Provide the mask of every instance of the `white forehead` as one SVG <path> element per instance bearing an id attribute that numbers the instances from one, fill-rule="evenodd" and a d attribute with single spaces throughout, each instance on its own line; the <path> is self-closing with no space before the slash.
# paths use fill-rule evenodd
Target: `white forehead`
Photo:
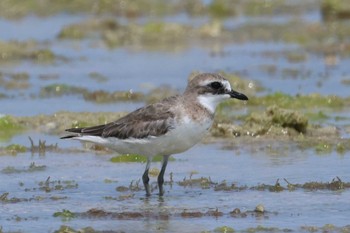
<path id="1" fill-rule="evenodd" d="M 213 82 L 218 82 L 222 83 L 222 84 L 225 88 L 227 90 L 232 90 L 231 87 L 230 83 L 226 80 L 220 80 L 210 79 L 206 79 L 208 80 L 204 80 L 200 82 L 201 87 L 202 86 L 205 86 Z"/>

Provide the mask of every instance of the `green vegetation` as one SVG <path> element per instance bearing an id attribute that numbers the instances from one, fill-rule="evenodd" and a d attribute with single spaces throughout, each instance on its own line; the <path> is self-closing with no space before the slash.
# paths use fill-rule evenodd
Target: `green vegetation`
<path id="1" fill-rule="evenodd" d="M 49 176 L 45 181 L 41 181 L 38 183 L 39 187 L 39 190 L 43 191 L 47 193 L 55 191 L 61 191 L 67 189 L 76 189 L 78 188 L 78 184 L 76 181 L 72 180 L 51 180 L 51 178 Z"/>
<path id="2" fill-rule="evenodd" d="M 13 117 L 9 116 L 0 116 L 0 141 L 4 141 L 8 140 L 13 136 L 23 131 L 24 127 L 16 122 Z"/>
<path id="3" fill-rule="evenodd" d="M 6 89 L 10 89 L 8 90 L 15 89 L 26 89 L 30 86 L 29 81 L 29 74 L 27 73 L 9 73 L 11 74 L 5 73 L 0 73 L 0 86 L 4 87 Z"/>
<path id="4" fill-rule="evenodd" d="M 19 153 L 22 153 L 27 151 L 27 148 L 24 146 L 17 144 L 12 144 L 10 145 L 9 145 L 4 148 L 6 152 L 8 152 L 10 154 L 15 155 Z"/>
<path id="5" fill-rule="evenodd" d="M 133 18 L 149 16 L 156 16 L 173 15 L 181 13 L 185 13 L 193 16 L 204 15 L 208 15 L 212 17 L 229 17 L 236 16 L 238 12 L 247 15 L 267 15 L 288 13 L 293 12 L 300 13 L 317 7 L 313 1 L 299 1 L 298 4 L 288 4 L 288 2 L 281 0 L 264 2 L 266 1 L 247 0 L 243 1 L 235 0 L 214 0 L 207 4 L 202 1 L 197 0 L 191 1 L 182 0 L 166 2 L 159 0 L 137 0 L 124 2 L 120 0 L 102 0 L 98 1 L 90 0 L 73 0 L 69 1 L 65 0 L 61 1 L 56 0 L 48 2 L 37 0 L 28 0 L 24 2 L 19 0 L 9 0 L 0 2 L 0 16 L 8 18 L 15 18 L 24 17 L 30 15 L 37 15 L 43 17 L 61 13 L 67 13 L 71 14 L 78 13 L 82 13 L 100 15 L 120 15 L 129 18 Z M 339 6 L 338 2 L 342 2 L 339 0 L 325 0 L 323 4 L 334 5 Z"/>
<path id="6" fill-rule="evenodd" d="M 317 112 L 309 112 L 305 113 L 305 114 L 310 121 L 324 121 L 330 118 L 329 116 L 322 111 L 321 110 Z"/>
<path id="7" fill-rule="evenodd" d="M 321 5 L 321 11 L 323 18 L 324 19 L 329 21 L 334 20 L 338 20 L 349 19 L 350 17 L 350 8 L 349 4 L 345 1 L 337 0 L 322 0 Z"/>
<path id="8" fill-rule="evenodd" d="M 83 94 L 87 92 L 87 90 L 83 88 L 75 86 L 64 84 L 51 84 L 41 88 L 40 92 L 40 96 L 43 97 L 61 96 L 66 95 Z"/>
<path id="9" fill-rule="evenodd" d="M 213 136 L 235 137 L 242 135 L 257 136 L 268 135 L 272 136 L 283 135 L 296 135 L 300 133 L 306 133 L 308 126 L 308 119 L 302 114 L 296 111 L 281 108 L 275 105 L 268 107 L 264 113 L 258 112 L 252 112 L 249 116 L 245 117 L 245 121 L 243 125 L 239 126 L 234 125 L 230 124 L 221 123 L 215 124 L 212 130 Z"/>
<path id="10" fill-rule="evenodd" d="M 212 0 L 208 6 L 208 14 L 216 18 L 223 18 L 231 16 L 235 16 L 236 14 L 235 4 L 232 4 L 232 1 L 228 0 Z"/>
<path id="11" fill-rule="evenodd" d="M 251 227 L 245 230 L 244 232 L 250 233 L 265 232 L 292 232 L 292 230 L 290 229 L 281 229 L 277 227 L 267 227 L 260 225 L 256 226 L 258 227 Z"/>
<path id="12" fill-rule="evenodd" d="M 52 215 L 55 217 L 59 217 L 64 221 L 70 220 L 76 217 L 74 213 L 68 210 L 64 209 L 60 212 L 56 212 Z"/>
<path id="13" fill-rule="evenodd" d="M 141 93 L 137 93 L 130 91 L 118 91 L 110 93 L 105 91 L 99 90 L 101 91 L 87 92 L 83 95 L 85 100 L 90 101 L 97 103 L 107 103 L 121 101 L 141 101 L 144 99 L 144 95 Z"/>
<path id="14" fill-rule="evenodd" d="M 345 106 L 350 106 L 350 98 L 343 98 L 336 96 L 332 95 L 330 96 L 326 96 L 318 94 L 302 95 L 293 96 L 279 92 L 275 93 L 260 97 L 256 97 L 252 96 L 249 100 L 248 104 L 251 106 L 262 106 L 260 105 L 268 106 L 275 105 L 279 107 L 291 109 L 310 109 L 323 108 L 340 109 Z"/>
<path id="15" fill-rule="evenodd" d="M 51 50 L 47 49 L 40 48 L 40 47 L 37 43 L 33 41 L 23 42 L 11 41 L 7 42 L 3 41 L 0 40 L 0 63 L 7 62 L 23 60 L 30 60 L 32 61 L 44 63 L 49 62 L 53 62 L 56 57 L 56 56 Z"/>
<path id="16" fill-rule="evenodd" d="M 139 162 L 143 163 L 147 162 L 147 157 L 141 155 L 129 154 L 125 154 L 123 155 L 119 155 L 114 157 L 110 159 L 111 162 L 116 163 L 120 163 L 135 162 Z M 163 156 L 155 156 L 152 161 L 154 162 L 158 162 L 162 161 Z M 174 161 L 175 159 L 171 157 L 170 156 L 169 161 Z"/>
<path id="17" fill-rule="evenodd" d="M 44 165 L 36 165 L 33 161 L 29 166 L 28 168 L 23 168 L 19 169 L 11 166 L 5 167 L 5 168 L 1 170 L 1 173 L 7 174 L 18 173 L 24 173 L 33 172 L 42 171 L 46 170 L 46 166 Z"/>
<path id="18" fill-rule="evenodd" d="M 214 229 L 214 232 L 219 233 L 232 233 L 236 231 L 231 227 L 225 226 L 220 226 L 222 227 L 218 227 Z"/>

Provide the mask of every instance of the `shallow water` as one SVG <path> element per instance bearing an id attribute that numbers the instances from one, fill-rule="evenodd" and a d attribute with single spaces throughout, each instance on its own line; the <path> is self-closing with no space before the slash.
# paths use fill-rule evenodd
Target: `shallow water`
<path id="1" fill-rule="evenodd" d="M 297 232 L 304 226 L 321 227 L 328 223 L 340 227 L 350 224 L 350 193 L 348 188 L 335 191 L 298 189 L 291 191 L 274 192 L 249 189 L 262 184 L 275 185 L 277 178 L 283 187 L 288 187 L 284 179 L 295 185 L 313 181 L 328 183 L 338 176 L 344 182 L 350 181 L 349 152 L 320 154 L 314 149 L 301 149 L 292 142 L 277 142 L 271 146 L 250 142 L 247 147 L 242 139 L 236 149 L 223 149 L 227 141 L 198 145 L 183 154 L 173 156 L 176 160 L 169 163 L 165 181 L 170 181 L 169 173 L 173 173 L 174 185 L 166 184 L 164 198 L 159 198 L 156 188 L 150 198 L 145 197 L 144 190 L 120 192 L 115 187 L 126 186 L 139 181 L 143 172 L 145 163 L 113 163 L 108 160 L 116 154 L 101 155 L 83 147 L 79 142 L 59 140 L 57 135 L 50 135 L 39 132 L 28 131 L 15 136 L 8 141 L 0 141 L 2 147 L 15 143 L 30 147 L 28 136 L 32 137 L 35 143 L 45 139 L 48 146 L 57 143 L 61 151 L 48 151 L 43 155 L 27 152 L 14 156 L 8 155 L 0 156 L 0 195 L 9 192 L 8 199 L 19 198 L 15 203 L 0 200 L 0 232 L 53 232 L 65 224 L 76 229 L 90 226 L 97 230 L 112 230 L 130 232 L 193 232 L 210 231 L 225 225 L 240 231 L 259 226 L 291 229 Z M 349 57 L 343 57 L 333 66 L 327 65 L 323 55 L 304 50 L 301 46 L 276 41 L 195 45 L 175 51 L 153 51 L 124 48 L 108 49 L 101 43 L 87 40 L 79 41 L 62 41 L 55 38 L 63 26 L 85 20 L 91 16 L 82 14 L 72 15 L 60 14 L 43 18 L 32 16 L 17 20 L 0 19 L 0 40 L 14 40 L 22 41 L 33 39 L 43 43 L 61 58 L 51 63 L 38 63 L 27 61 L 1 64 L 0 71 L 4 73 L 24 72 L 29 74 L 29 88 L 10 90 L 0 86 L 0 92 L 7 94 L 9 98 L 0 99 L 0 113 L 18 116 L 34 116 L 40 114 L 53 114 L 59 111 L 84 112 L 130 111 L 143 105 L 143 102 L 122 102 L 106 104 L 97 104 L 85 101 L 81 95 L 68 95 L 60 97 L 41 98 L 39 94 L 41 88 L 54 83 L 62 83 L 86 88 L 90 90 L 120 91 L 131 90 L 147 93 L 157 86 L 168 85 L 178 90 L 183 90 L 189 74 L 194 71 L 222 71 L 235 73 L 256 83 L 261 83 L 266 89 L 257 95 L 280 92 L 292 95 L 316 93 L 349 97 L 349 86 L 342 83 L 342 79 L 348 79 L 350 74 Z M 177 183 L 190 178 L 192 172 L 192 178 L 209 177 L 215 183 L 225 182 L 248 188 L 241 190 L 215 191 L 214 185 L 204 190 L 200 185 L 183 187 Z M 64 210 L 79 214 L 85 213 L 93 208 L 113 213 L 141 213 L 141 217 L 114 218 L 93 216 L 68 218 L 54 217 L 54 213 Z M 292 16 L 279 15 L 274 17 L 238 17 L 225 21 L 225 26 L 232 27 L 259 21 L 282 22 L 291 20 Z M 323 123 L 341 127 L 349 123 L 350 111 L 345 110 L 340 112 L 327 112 L 332 118 Z M 46 181 L 49 176 L 51 181 L 68 181 L 79 186 L 48 191 L 40 189 L 39 183 Z M 206 22 L 206 18 L 199 17 L 195 19 L 182 14 L 161 19 L 168 22 L 177 22 L 198 25 Z M 307 59 L 301 62 L 289 62 L 284 54 L 289 52 L 306 54 Z M 321 21 L 319 13 L 312 11 L 300 16 L 304 21 L 315 22 Z M 246 217 L 231 217 L 230 212 L 236 208 L 248 213 Z M 108 78 L 102 82 L 88 78 L 93 71 Z M 262 215 L 252 212 L 259 203 L 265 206 L 266 212 Z M 42 171 L 26 171 L 32 162 L 37 166 L 46 165 Z M 222 212 L 222 216 L 210 216 L 206 213 L 217 210 Z M 9 166 L 22 171 L 11 173 L 4 172 Z M 300 72 L 294 77 L 285 69 L 294 69 Z M 204 216 L 186 216 L 183 212 L 200 213 Z M 277 69 L 272 73 L 265 70 L 265 66 L 273 66 Z M 340 122 L 333 120 L 337 115 L 348 119 Z M 52 79 L 41 79 L 42 75 L 52 75 Z M 349 138 L 349 132 L 342 132 L 343 138 Z M 153 167 L 160 168 L 160 163 L 153 163 Z M 150 177 L 154 187 L 156 178 Z M 68 153 L 67 149 L 77 150 Z M 138 19 L 142 22 L 149 19 Z"/>
<path id="2" fill-rule="evenodd" d="M 160 227 L 162 232 L 187 232 L 211 230 L 219 226 L 226 225 L 238 230 L 259 226 L 287 228 L 297 230 L 303 225 L 321 226 L 326 223 L 342 226 L 348 225 L 350 191 L 312 191 L 302 190 L 275 192 L 251 190 L 235 191 L 216 191 L 212 188 L 204 189 L 197 186 L 187 187 L 166 185 L 166 194 L 160 200 L 155 189 L 151 198 L 145 198 L 143 190 L 133 192 L 133 196 L 125 200 L 117 200 L 121 195 L 131 194 L 115 191 L 116 186 L 129 186 L 130 182 L 139 180 L 145 165 L 138 163 L 128 163 L 116 164 L 109 162 L 110 155 L 95 155 L 89 152 L 81 154 L 66 154 L 48 153 L 44 156 L 25 154 L 3 157 L 1 168 L 12 166 L 19 169 L 26 167 L 33 161 L 37 165 L 46 165 L 45 171 L 8 174 L 1 173 L 2 187 L 1 192 L 10 192 L 10 197 L 25 198 L 41 197 L 42 200 L 33 200 L 14 203 L 2 203 L 0 219 L 5 231 L 23 230 L 27 232 L 37 232 L 45 229 L 50 232 L 63 224 L 78 228 L 90 226 L 97 230 L 117 229 L 125 231 L 142 230 L 153 231 Z M 348 166 L 350 157 L 333 154 L 318 157 L 311 151 L 289 151 L 287 156 L 271 156 L 265 153 L 256 153 L 242 152 L 238 155 L 230 151 L 220 149 L 219 145 L 198 145 L 186 153 L 174 156 L 176 160 L 169 163 L 168 174 L 172 171 L 174 181 L 180 181 L 185 177 L 189 178 L 190 172 L 198 172 L 191 178 L 210 177 L 213 182 L 224 181 L 241 185 L 253 186 L 264 183 L 273 185 L 279 177 L 283 186 L 283 177 L 292 183 L 302 183 L 315 180 L 326 182 L 337 176 L 344 179 L 350 176 Z M 66 209 L 76 213 L 88 211 L 93 208 L 114 212 L 149 212 L 155 214 L 162 212 L 171 214 L 168 220 L 161 220 L 151 216 L 117 221 L 106 218 L 75 218 L 63 221 L 58 217 L 52 217 L 53 213 Z M 37 189 L 39 181 L 45 181 L 50 175 L 50 180 L 74 181 L 78 184 L 77 188 L 47 192 Z M 263 204 L 268 214 L 263 217 L 249 215 L 244 218 L 233 218 L 228 213 L 238 207 L 241 211 L 254 210 L 258 204 Z M 188 212 L 200 211 L 205 212 L 218 209 L 225 215 L 216 218 L 208 216 L 187 218 L 180 215 L 184 210 Z M 53 201 L 49 197 L 67 197 L 65 199 Z M 19 216 L 22 220 L 16 221 L 13 216 Z M 105 197 L 118 198 L 115 200 L 106 200 Z M 154 163 L 152 167 L 159 167 L 160 163 Z M 114 181 L 106 184 L 106 179 Z M 166 174 L 166 182 L 170 179 Z M 155 177 L 150 179 L 155 183 Z"/>

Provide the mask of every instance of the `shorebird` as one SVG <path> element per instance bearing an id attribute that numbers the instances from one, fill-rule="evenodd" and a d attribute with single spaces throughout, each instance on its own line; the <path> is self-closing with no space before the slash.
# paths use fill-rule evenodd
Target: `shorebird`
<path id="1" fill-rule="evenodd" d="M 147 156 L 147 163 L 142 178 L 147 197 L 151 194 L 150 190 L 148 173 L 152 159 L 155 155 L 163 155 L 161 170 L 157 179 L 160 197 L 164 194 L 163 184 L 164 182 L 164 175 L 170 155 L 184 152 L 199 142 L 210 128 L 213 122 L 216 106 L 221 102 L 231 98 L 235 98 L 241 100 L 248 100 L 247 96 L 232 89 L 230 83 L 222 76 L 218 74 L 208 73 L 203 73 L 195 76 L 188 84 L 183 94 L 166 98 L 159 102 L 142 107 L 113 122 L 101 125 L 83 128 L 75 128 L 67 129 L 68 132 L 75 133 L 62 137 L 63 140 L 68 138 L 95 143 L 105 146 L 122 154 L 135 154 Z"/>

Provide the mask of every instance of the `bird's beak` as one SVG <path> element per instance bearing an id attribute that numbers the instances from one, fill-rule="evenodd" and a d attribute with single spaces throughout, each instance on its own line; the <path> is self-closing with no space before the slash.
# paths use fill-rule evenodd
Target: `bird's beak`
<path id="1" fill-rule="evenodd" d="M 231 98 L 235 98 L 241 100 L 248 100 L 248 97 L 245 95 L 241 93 L 237 92 L 233 90 L 232 90 L 226 94 L 229 94 Z"/>

